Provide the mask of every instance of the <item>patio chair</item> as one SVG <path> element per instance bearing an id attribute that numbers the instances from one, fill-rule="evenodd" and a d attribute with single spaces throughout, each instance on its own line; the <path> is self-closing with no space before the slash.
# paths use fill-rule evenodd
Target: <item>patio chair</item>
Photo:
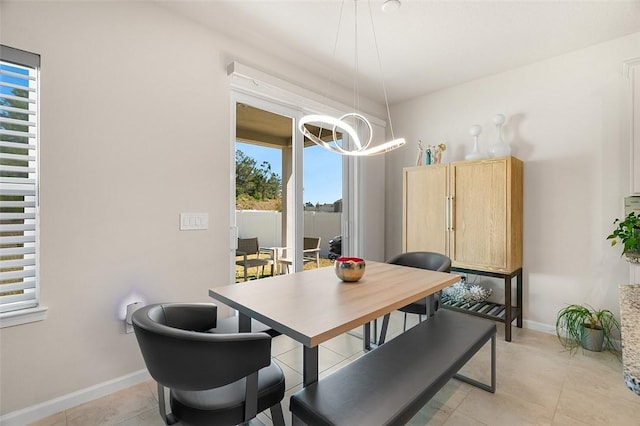
<path id="1" fill-rule="evenodd" d="M 320 245 L 321 237 L 304 237 L 303 242 L 303 264 L 314 262 L 316 263 L 316 267 L 320 269 Z M 292 258 L 286 257 L 278 259 L 278 263 L 282 266 L 286 266 L 286 272 L 289 273 L 289 268 L 293 262 Z"/>
<path id="2" fill-rule="evenodd" d="M 266 251 L 260 248 L 257 238 L 238 238 L 236 253 L 236 264 L 243 267 L 244 271 L 244 281 L 248 281 L 247 268 L 261 268 L 261 272 L 260 276 L 264 276 L 264 266 L 271 265 L 271 273 L 273 276 L 273 269 L 274 265 L 273 258 L 270 251 Z M 256 269 L 256 277 L 259 278 L 258 273 L 258 269 Z M 241 256 L 243 257 L 240 261 L 237 258 Z M 262 255 L 266 255 L 268 257 L 259 257 Z M 256 256 L 250 259 L 249 256 Z"/>
<path id="3" fill-rule="evenodd" d="M 320 269 L 320 245 L 321 237 L 304 237 L 303 244 L 303 263 L 306 263 L 316 261 L 316 267 Z"/>

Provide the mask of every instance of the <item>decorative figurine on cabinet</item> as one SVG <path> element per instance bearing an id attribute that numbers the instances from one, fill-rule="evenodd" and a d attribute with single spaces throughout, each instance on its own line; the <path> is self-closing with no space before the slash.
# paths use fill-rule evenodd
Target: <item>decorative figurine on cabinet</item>
<path id="1" fill-rule="evenodd" d="M 442 143 L 440 145 L 434 146 L 432 151 L 433 153 L 433 159 L 432 163 L 435 164 L 441 164 L 443 152 L 446 151 L 446 144 Z"/>
<path id="2" fill-rule="evenodd" d="M 423 165 L 424 159 L 424 154 L 425 150 L 424 148 L 421 140 L 419 140 L 417 146 L 418 151 L 418 155 L 416 163 L 416 167 L 417 166 Z"/>
<path id="3" fill-rule="evenodd" d="M 417 146 L 418 154 L 416 165 L 418 166 L 422 165 L 441 164 L 444 151 L 446 151 L 446 144 L 442 143 L 435 145 L 424 145 L 420 139 Z"/>

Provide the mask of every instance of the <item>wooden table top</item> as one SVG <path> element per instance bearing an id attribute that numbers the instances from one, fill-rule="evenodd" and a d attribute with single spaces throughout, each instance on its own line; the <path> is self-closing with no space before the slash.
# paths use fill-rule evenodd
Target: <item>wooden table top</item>
<path id="1" fill-rule="evenodd" d="M 313 347 L 415 301 L 428 296 L 458 281 L 458 275 L 376 262 L 367 261 L 365 274 L 357 283 L 344 283 L 337 277 L 332 266 L 209 289 L 209 295 L 244 314 L 261 322 L 309 347 Z"/>

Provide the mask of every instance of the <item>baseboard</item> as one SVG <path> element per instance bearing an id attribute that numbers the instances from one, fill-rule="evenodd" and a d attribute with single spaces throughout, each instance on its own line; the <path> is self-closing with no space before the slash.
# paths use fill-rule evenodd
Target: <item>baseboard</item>
<path id="1" fill-rule="evenodd" d="M 523 326 L 524 328 L 549 334 L 555 335 L 556 333 L 555 325 L 546 324 L 528 320 L 523 320 Z"/>
<path id="2" fill-rule="evenodd" d="M 62 396 L 54 399 L 0 416 L 0 424 L 3 426 L 21 426 L 32 423 L 36 421 L 62 411 L 135 385 L 150 379 L 150 376 L 146 368 L 133 373 L 74 392 Z"/>
<path id="3" fill-rule="evenodd" d="M 551 325 L 532 321 L 528 321 L 524 320 L 523 323 L 523 327 L 529 329 L 542 332 L 556 336 L 557 336 L 555 325 Z M 621 348 L 622 346 L 620 339 L 612 338 L 612 342 L 617 348 Z"/>

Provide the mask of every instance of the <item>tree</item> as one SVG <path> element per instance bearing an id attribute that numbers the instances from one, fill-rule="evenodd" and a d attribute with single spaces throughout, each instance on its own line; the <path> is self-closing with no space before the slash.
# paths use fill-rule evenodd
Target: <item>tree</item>
<path id="1" fill-rule="evenodd" d="M 258 201 L 281 200 L 281 177 L 276 173 L 274 173 L 269 162 L 264 161 L 258 167 L 256 160 L 248 156 L 240 150 L 236 150 L 236 200 L 242 199 L 242 205 L 245 206 L 252 201 Z M 272 206 L 274 202 L 267 205 Z M 276 204 L 281 206 L 281 202 Z"/>
<path id="2" fill-rule="evenodd" d="M 15 132 L 28 133 L 29 127 L 18 122 L 27 122 L 29 118 L 28 113 L 19 111 L 28 111 L 28 102 L 18 99 L 28 99 L 29 94 L 27 90 L 23 89 L 13 88 L 10 93 L 12 97 L 7 96 L 0 94 L 0 106 L 6 107 L 0 110 L 0 129 Z M 0 148 L 3 153 L 15 156 L 15 158 L 6 158 L 1 161 L 4 166 L 24 167 L 28 166 L 28 162 L 21 158 L 25 158 L 28 154 L 28 148 L 23 148 L 15 146 L 7 146 Z M 10 133 L 6 133 L 0 136 L 2 141 L 27 145 L 29 141 L 28 137 Z M 28 177 L 28 173 L 23 171 L 2 171 L 2 177 L 23 178 Z M 2 201 L 23 201 L 23 196 L 15 196 L 3 195 L 0 199 Z M 23 209 L 18 207 L 14 208 L 3 207 L 3 212 L 23 212 Z M 2 223 L 19 223 L 20 221 L 14 220 Z"/>
<path id="3" fill-rule="evenodd" d="M 8 121 L 13 120 L 28 121 L 28 114 L 17 111 L 28 111 L 28 102 L 22 101 L 12 98 L 0 96 L 0 105 L 8 108 L 0 110 L 0 116 L 9 120 L 0 122 L 0 128 L 11 131 L 28 133 L 29 129 L 28 126 Z M 9 134 L 2 134 L 2 140 L 26 145 L 29 142 L 27 137 Z M 28 153 L 26 149 L 13 147 L 5 147 L 2 151 L 8 154 L 12 154 L 24 156 Z M 21 98 L 28 99 L 28 90 L 13 88 L 10 93 L 17 98 Z M 2 164 L 16 166 L 26 166 L 25 161 L 21 160 L 6 159 Z M 20 177 L 26 177 L 23 172 L 3 172 L 3 176 Z"/>
<path id="4" fill-rule="evenodd" d="M 246 194 L 248 195 L 254 192 L 253 176 L 256 165 L 256 161 L 252 158 L 247 156 L 240 150 L 236 150 L 236 197 Z"/>

